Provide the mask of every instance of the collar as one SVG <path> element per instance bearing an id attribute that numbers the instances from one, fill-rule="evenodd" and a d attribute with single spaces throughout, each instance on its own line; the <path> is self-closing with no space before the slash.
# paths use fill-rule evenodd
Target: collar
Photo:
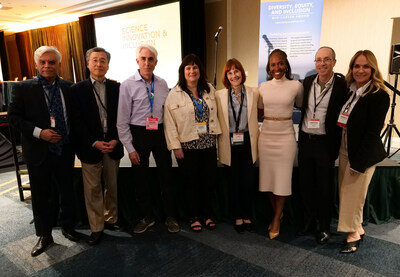
<path id="1" fill-rule="evenodd" d="M 146 82 L 142 77 L 140 73 L 139 69 L 138 69 L 133 76 L 132 76 L 135 81 L 139 81 L 144 80 L 142 81 Z M 153 72 L 153 79 L 155 82 L 158 78 Z"/>
<path id="2" fill-rule="evenodd" d="M 328 81 L 328 82 L 325 83 L 325 86 L 328 87 L 328 86 L 330 87 L 333 82 L 335 74 L 334 71 L 331 77 Z M 313 83 L 318 84 L 318 78 L 319 76 L 318 73 L 313 82 Z"/>
<path id="3" fill-rule="evenodd" d="M 235 95 L 234 90 L 231 88 L 229 88 L 228 91 L 233 97 Z M 242 92 L 244 96 L 245 94 L 245 87 L 246 86 L 242 85 L 241 94 Z"/>
<path id="4" fill-rule="evenodd" d="M 356 93 L 358 95 L 362 95 L 367 89 L 370 85 L 372 81 L 371 79 L 369 82 L 368 82 L 363 86 L 357 89 L 356 83 L 354 82 L 350 85 L 350 89 L 351 91 Z"/>
<path id="5" fill-rule="evenodd" d="M 93 78 L 92 77 L 91 75 L 90 78 L 91 82 L 94 86 L 95 83 L 100 83 L 105 84 L 106 82 L 106 78 L 103 78 L 105 79 L 101 82 L 98 81 Z"/>

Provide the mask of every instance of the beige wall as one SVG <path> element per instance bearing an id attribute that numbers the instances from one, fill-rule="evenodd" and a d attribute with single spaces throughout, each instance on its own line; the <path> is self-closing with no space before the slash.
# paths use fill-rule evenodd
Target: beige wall
<path id="1" fill-rule="evenodd" d="M 366 49 L 373 51 L 377 58 L 379 66 L 385 80 L 393 84 L 395 78 L 388 74 L 389 69 L 391 44 L 395 42 L 400 43 L 400 23 L 394 23 L 392 18 L 400 17 L 400 0 L 324 0 L 320 45 L 328 45 L 335 49 L 337 56 L 335 71 L 346 74 L 349 61 L 357 50 Z M 220 39 L 217 78 L 218 78 L 217 88 L 221 88 L 221 75 L 225 61 L 233 57 L 241 61 L 248 74 L 246 85 L 257 86 L 258 80 L 258 45 L 260 10 L 260 0 L 206 0 L 207 62 L 207 71 L 212 82 L 213 74 L 213 63 L 215 54 L 213 37 L 218 27 L 223 26 L 224 30 L 221 34 Z M 397 108 L 395 116 L 396 125 L 400 128 L 400 108 Z"/>

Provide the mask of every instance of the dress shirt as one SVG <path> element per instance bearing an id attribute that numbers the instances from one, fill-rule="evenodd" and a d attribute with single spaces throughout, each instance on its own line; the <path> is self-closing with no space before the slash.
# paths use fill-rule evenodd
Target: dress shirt
<path id="1" fill-rule="evenodd" d="M 350 88 L 349 88 L 352 93 L 347 101 L 343 106 L 341 110 L 341 113 L 343 113 L 347 107 L 348 106 L 349 106 L 347 111 L 346 114 L 350 115 L 353 109 L 357 102 L 366 90 L 370 85 L 372 81 L 370 81 L 363 86 L 357 89 L 356 83 L 354 81 L 350 86 Z"/>
<path id="2" fill-rule="evenodd" d="M 130 125 L 142 126 L 146 126 L 146 118 L 151 117 L 150 100 L 147 92 L 146 83 L 140 74 L 138 70 L 135 74 L 123 82 L 120 87 L 117 124 L 118 134 L 121 141 L 129 153 L 134 152 L 135 150 L 132 144 L 132 135 L 130 129 Z M 163 110 L 165 101 L 169 92 L 167 84 L 165 80 L 153 74 L 154 80 L 154 93 L 153 116 L 157 118 L 159 124 L 163 123 Z M 148 89 L 150 90 L 150 84 L 147 84 Z"/>
<path id="3" fill-rule="evenodd" d="M 325 124 L 325 120 L 330 99 L 334 83 L 334 73 L 326 84 L 323 90 L 318 82 L 318 74 L 315 78 L 310 89 L 308 100 L 308 104 L 304 118 L 301 128 L 302 131 L 309 134 L 320 135 L 326 135 Z M 314 118 L 320 120 L 319 128 L 308 128 L 307 125 L 308 120 Z M 315 109 L 316 104 L 319 106 Z M 315 110 L 315 118 L 314 115 L 314 108 Z"/>
<path id="4" fill-rule="evenodd" d="M 232 133 L 236 133 L 236 122 L 234 116 L 233 117 L 232 105 L 235 111 L 236 115 L 236 119 L 238 119 L 239 114 L 240 106 L 241 105 L 237 99 L 237 97 L 234 93 L 234 89 L 229 89 L 228 93 L 230 93 L 231 97 L 228 96 L 228 103 L 229 125 L 229 132 Z M 243 98 L 242 97 L 243 105 L 238 128 L 238 132 L 247 132 L 248 130 L 248 125 L 247 104 L 247 100 L 246 93 L 244 85 L 242 88 Z M 232 99 L 232 103 L 231 105 L 231 100 L 229 99 Z"/>
<path id="5" fill-rule="evenodd" d="M 67 132 L 69 133 L 68 117 L 65 102 L 64 97 L 60 86 L 60 92 L 63 108 L 64 117 L 66 124 Z M 40 139 L 40 134 L 42 130 L 42 129 L 36 126 L 35 127 L 33 131 L 33 136 L 39 139 Z M 44 94 L 45 92 L 46 96 L 44 96 L 48 107 L 50 105 L 48 101 L 50 100 L 49 92 L 43 85 Z M 54 82 L 53 83 L 54 85 Z"/>
<path id="6" fill-rule="evenodd" d="M 105 107 L 107 107 L 106 98 L 106 87 L 105 85 L 106 79 L 103 80 L 103 82 L 99 82 L 94 79 L 90 76 L 91 83 L 92 83 L 94 88 L 93 91 L 94 96 L 99 110 L 100 122 L 102 123 L 103 131 L 105 134 L 107 132 L 107 128 L 104 124 L 104 119 L 107 119 L 107 111 Z"/>

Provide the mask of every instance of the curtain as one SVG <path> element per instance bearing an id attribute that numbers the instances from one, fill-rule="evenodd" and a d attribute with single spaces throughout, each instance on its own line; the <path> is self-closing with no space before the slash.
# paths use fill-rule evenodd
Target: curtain
<path id="1" fill-rule="evenodd" d="M 72 81 L 81 81 L 85 79 L 84 73 L 85 71 L 85 62 L 82 44 L 81 32 L 80 29 L 79 22 L 72 22 L 64 24 L 38 29 L 27 31 L 30 33 L 32 56 L 34 51 L 41 46 L 45 45 L 54 46 L 59 50 L 62 56 L 61 69 L 60 67 L 59 75 L 64 79 Z"/>
<path id="2" fill-rule="evenodd" d="M 26 32 L 17 33 L 16 36 L 16 41 L 20 63 L 21 72 L 22 78 L 24 77 L 31 78 L 36 75 L 36 70 L 34 65 L 34 61 L 32 53 L 31 42 L 29 32 L 25 31 Z"/>
<path id="3" fill-rule="evenodd" d="M 9 80 L 9 68 L 7 60 L 6 45 L 5 37 L 4 35 L 4 31 L 0 31 L 0 54 L 1 66 L 3 78 L 3 80 Z"/>
<path id="4" fill-rule="evenodd" d="M 96 36 L 95 32 L 94 17 L 93 15 L 88 15 L 79 18 L 79 23 L 82 35 L 82 42 L 84 54 L 88 50 L 92 48 L 97 46 Z M 86 68 L 85 73 L 86 71 L 86 76 L 89 77 L 90 73 L 88 69 Z"/>

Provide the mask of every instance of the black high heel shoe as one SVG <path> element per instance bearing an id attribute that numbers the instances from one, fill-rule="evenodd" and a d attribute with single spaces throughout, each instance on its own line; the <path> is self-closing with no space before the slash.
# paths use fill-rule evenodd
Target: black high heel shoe
<path id="1" fill-rule="evenodd" d="M 343 244 L 341 249 L 340 253 L 348 254 L 353 253 L 357 251 L 359 247 L 361 239 L 360 239 L 356 241 L 348 242 L 346 240 L 346 244 Z"/>
<path id="2" fill-rule="evenodd" d="M 234 224 L 234 228 L 237 233 L 242 234 L 245 232 L 246 228 L 244 223 L 240 224 Z"/>
<path id="3" fill-rule="evenodd" d="M 249 223 L 244 222 L 245 230 L 249 232 L 254 233 L 256 232 L 256 226 L 253 222 L 249 222 Z"/>

